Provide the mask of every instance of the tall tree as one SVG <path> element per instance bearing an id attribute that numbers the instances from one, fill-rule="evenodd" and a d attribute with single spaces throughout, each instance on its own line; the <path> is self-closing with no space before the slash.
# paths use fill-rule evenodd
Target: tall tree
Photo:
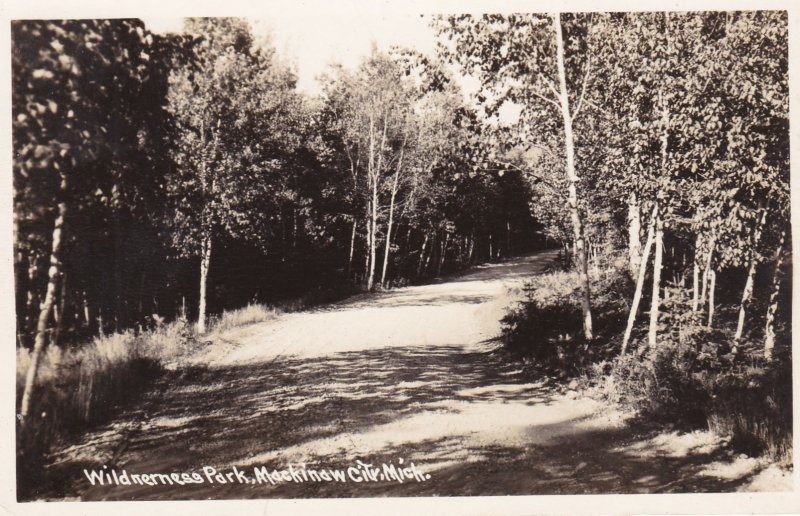
<path id="1" fill-rule="evenodd" d="M 41 279 L 32 274 L 27 284 L 17 283 L 17 289 L 32 292 L 41 287 L 45 295 L 30 297 L 41 301 L 36 319 L 34 344 L 20 411 L 23 423 L 31 408 L 39 361 L 47 342 L 48 327 L 51 317 L 62 320 L 54 310 L 60 289 L 62 308 L 67 290 L 63 273 L 63 253 L 80 233 L 75 230 L 70 237 L 69 220 L 92 212 L 96 217 L 104 209 L 121 210 L 121 197 L 154 190 L 151 183 L 134 177 L 130 166 L 143 162 L 135 157 L 146 154 L 141 144 L 149 138 L 148 120 L 159 109 L 156 80 L 151 76 L 160 74 L 159 41 L 148 33 L 139 20 L 84 20 L 80 21 L 24 21 L 12 23 L 13 43 L 14 176 L 16 256 L 29 261 L 16 266 L 36 270 L 43 257 L 47 262 L 47 277 Z"/>
<path id="2" fill-rule="evenodd" d="M 294 89 L 296 76 L 275 57 L 274 49 L 255 42 L 246 21 L 228 18 L 209 18 L 187 20 L 186 32 L 197 37 L 190 59 L 170 76 L 169 107 L 179 132 L 174 149 L 175 170 L 168 179 L 168 190 L 173 201 L 174 215 L 171 219 L 175 247 L 183 257 L 199 257 L 200 263 L 197 329 L 202 335 L 206 330 L 208 277 L 215 240 L 225 235 L 263 243 L 258 236 L 275 212 L 276 191 L 281 185 L 275 176 L 285 163 L 287 155 L 298 145 L 294 122 L 302 110 Z"/>
<path id="3" fill-rule="evenodd" d="M 346 155 L 354 185 L 361 184 L 356 198 L 360 200 L 366 234 L 366 259 L 364 283 L 368 291 L 374 287 L 376 275 L 379 241 L 384 216 L 383 203 L 387 192 L 389 197 L 388 218 L 383 232 L 385 244 L 389 249 L 397 194 L 401 185 L 400 180 L 408 164 L 408 152 L 412 144 L 415 123 L 412 110 L 414 95 L 413 85 L 405 75 L 400 63 L 388 55 L 374 50 L 355 74 L 339 69 L 333 84 L 328 88 L 327 101 L 331 113 L 335 113 L 340 132 L 341 150 Z M 389 257 L 385 251 L 384 260 Z"/>
<path id="4" fill-rule="evenodd" d="M 555 153 L 563 160 L 568 216 L 571 222 L 576 264 L 581 280 L 581 302 L 584 338 L 593 339 L 590 280 L 589 280 L 579 174 L 576 167 L 574 126 L 578 117 L 587 107 L 586 94 L 591 78 L 592 62 L 585 50 L 584 35 L 592 21 L 586 16 L 568 16 L 568 23 L 564 26 L 561 14 L 546 15 L 528 14 L 497 15 L 493 14 L 476 18 L 469 15 L 450 16 L 436 21 L 439 32 L 449 40 L 441 44 L 442 53 L 479 79 L 482 87 L 478 98 L 486 107 L 488 116 L 495 115 L 504 103 L 510 102 L 520 106 L 519 131 L 515 133 L 516 139 L 507 143 L 508 147 L 519 146 L 526 150 L 537 143 L 553 141 L 552 135 L 558 135 Z"/>

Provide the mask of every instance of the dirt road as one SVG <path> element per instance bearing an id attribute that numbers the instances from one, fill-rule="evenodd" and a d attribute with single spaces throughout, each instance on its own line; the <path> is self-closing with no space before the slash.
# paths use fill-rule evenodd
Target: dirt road
<path id="1" fill-rule="evenodd" d="M 732 460 L 721 441 L 707 434 L 661 435 L 634 427 L 593 400 L 558 394 L 527 377 L 496 348 L 501 318 L 524 279 L 541 271 L 554 255 L 544 253 L 501 264 L 485 266 L 439 283 L 362 296 L 317 311 L 282 315 L 274 320 L 231 331 L 193 360 L 192 366 L 170 376 L 145 399 L 108 426 L 90 434 L 80 444 L 62 452 L 54 468 L 62 496 L 93 500 L 459 495 L 729 491 L 748 480 L 735 474 L 720 477 L 719 468 Z M 203 483 L 144 485 L 91 485 L 82 470 L 91 468 L 108 473 L 147 474 L 196 473 Z M 309 477 L 310 471 L 342 470 L 347 478 L 342 480 Z M 408 478 L 400 473 L 413 462 Z"/>

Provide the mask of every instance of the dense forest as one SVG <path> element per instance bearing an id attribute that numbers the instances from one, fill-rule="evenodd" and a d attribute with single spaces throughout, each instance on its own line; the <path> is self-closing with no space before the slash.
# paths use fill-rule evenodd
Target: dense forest
<path id="1" fill-rule="evenodd" d="M 253 303 L 276 303 L 292 299 L 324 302 L 361 290 L 386 289 L 424 281 L 477 264 L 549 247 L 562 249 L 565 305 L 555 310 L 534 297 L 510 318 L 511 346 L 562 369 L 593 367 L 622 381 L 640 386 L 651 401 L 664 393 L 651 390 L 653 377 L 670 367 L 691 379 L 743 371 L 790 395 L 790 385 L 769 375 L 777 364 L 790 365 L 791 263 L 787 22 L 786 12 L 672 13 L 445 16 L 431 20 L 440 40 L 436 56 L 401 48 L 369 53 L 356 70 L 333 65 L 321 80 L 321 94 L 311 96 L 296 90 L 296 71 L 242 19 L 187 19 L 183 34 L 154 34 L 139 20 L 16 21 L 12 24 L 13 108 L 14 261 L 18 349 L 28 357 L 18 400 L 21 425 L 34 413 L 38 369 L 48 347 L 77 350 L 98 337 L 118 333 L 143 334 L 175 319 L 192 320 L 192 334 L 204 336 L 221 313 Z M 460 77 L 469 75 L 480 87 L 465 95 Z"/>

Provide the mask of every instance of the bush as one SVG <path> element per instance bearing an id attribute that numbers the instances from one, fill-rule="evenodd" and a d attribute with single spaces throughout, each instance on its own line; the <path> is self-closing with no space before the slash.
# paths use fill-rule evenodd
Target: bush
<path id="1" fill-rule="evenodd" d="M 690 347 L 661 342 L 657 348 L 640 347 L 634 352 L 620 357 L 614 361 L 611 370 L 614 389 L 609 393 L 614 400 L 651 418 L 658 420 L 669 420 L 690 424 L 702 421 L 704 417 L 704 408 L 708 402 L 708 393 L 704 390 L 702 380 L 693 373 L 696 355 Z"/>
<path id="2" fill-rule="evenodd" d="M 666 325 L 655 348 L 649 348 L 642 344 L 632 352 L 613 361 L 609 369 L 595 372 L 598 378 L 610 372 L 610 376 L 603 381 L 605 395 L 653 420 L 668 421 L 684 427 L 707 428 L 721 435 L 730 437 L 734 448 L 752 455 L 765 454 L 774 460 L 790 463 L 792 446 L 792 401 L 791 360 L 789 356 L 779 356 L 772 362 L 764 362 L 760 342 L 739 343 L 739 354 L 732 354 L 733 347 L 726 332 L 708 329 L 690 312 L 683 315 L 666 315 L 661 325 Z M 780 348 L 783 352 L 788 353 L 788 348 Z"/>
<path id="3" fill-rule="evenodd" d="M 787 360 L 777 360 L 761 367 L 742 366 L 732 371 L 720 374 L 714 379 L 713 392 L 707 413 L 707 423 L 709 428 L 719 434 L 731 436 L 733 444 L 738 448 L 752 455 L 764 454 L 787 465 L 792 463 L 792 399 L 791 362 Z"/>
<path id="4" fill-rule="evenodd" d="M 535 277 L 524 285 L 525 299 L 512 309 L 503 320 L 503 341 L 511 352 L 533 363 L 535 367 L 561 377 L 572 377 L 584 371 L 589 365 L 610 357 L 625 323 L 625 292 L 630 291 L 631 285 L 624 268 L 624 263 L 617 259 L 611 260 L 612 266 L 591 273 L 593 291 L 593 322 L 595 337 L 590 344 L 585 341 L 582 328 L 580 278 L 577 272 L 557 270 Z"/>
<path id="5" fill-rule="evenodd" d="M 707 428 L 721 435 L 729 436 L 734 447 L 751 455 L 765 454 L 773 459 L 790 463 L 792 446 L 792 418 L 790 325 L 777 325 L 780 343 L 776 347 L 776 359 L 767 364 L 762 357 L 762 337 L 755 331 L 751 342 L 743 341 L 734 346 L 731 337 L 737 314 L 736 306 L 719 305 L 714 329 L 706 328 L 705 313 L 691 311 L 691 291 L 676 285 L 667 285 L 664 290 L 659 321 L 657 346 L 647 347 L 647 292 L 644 299 L 628 353 L 618 356 L 633 289 L 623 261 L 615 260 L 613 266 L 593 274 L 592 279 L 595 339 L 589 344 L 583 339 L 580 303 L 579 278 L 577 272 L 558 270 L 535 277 L 525 285 L 525 299 L 505 317 L 503 339 L 509 350 L 548 375 L 563 378 L 582 376 L 597 394 L 636 412 L 649 420 L 688 429 Z"/>

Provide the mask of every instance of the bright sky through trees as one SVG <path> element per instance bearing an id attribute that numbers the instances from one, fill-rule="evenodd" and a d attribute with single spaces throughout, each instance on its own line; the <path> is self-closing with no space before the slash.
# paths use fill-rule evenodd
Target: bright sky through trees
<path id="1" fill-rule="evenodd" d="M 298 74 L 298 89 L 309 94 L 319 94 L 320 86 L 317 77 L 327 71 L 331 63 L 339 63 L 352 70 L 369 54 L 373 43 L 381 50 L 389 50 L 392 46 L 409 47 L 429 55 L 435 52 L 435 31 L 429 26 L 430 16 L 408 13 L 366 11 L 358 12 L 343 10 L 340 14 L 320 13 L 316 15 L 307 12 L 271 13 L 267 16 L 248 18 L 256 36 L 269 35 L 279 53 L 294 65 Z M 181 32 L 184 18 L 155 18 L 143 17 L 143 21 L 150 30 L 160 33 Z M 510 123 L 516 120 L 519 110 L 510 104 L 500 110 L 500 119 Z M 477 81 L 462 76 L 459 81 L 466 96 L 472 94 L 478 87 Z"/>
<path id="2" fill-rule="evenodd" d="M 278 51 L 298 68 L 298 88 L 312 94 L 320 91 L 316 77 L 325 71 L 331 63 L 338 62 L 349 68 L 355 67 L 369 53 L 373 42 L 383 51 L 394 45 L 411 47 L 426 53 L 432 53 L 435 46 L 435 33 L 428 25 L 428 20 L 416 14 L 342 11 L 342 14 L 332 16 L 328 13 L 300 13 L 296 11 L 291 13 L 271 13 L 262 17 L 249 19 L 256 36 L 271 34 Z M 156 32 L 179 32 L 182 28 L 183 18 L 143 18 L 146 26 Z"/>

